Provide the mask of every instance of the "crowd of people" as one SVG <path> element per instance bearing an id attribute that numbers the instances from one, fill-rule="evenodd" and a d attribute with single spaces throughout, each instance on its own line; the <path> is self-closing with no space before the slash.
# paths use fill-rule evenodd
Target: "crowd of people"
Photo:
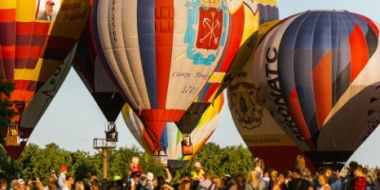
<path id="1" fill-rule="evenodd" d="M 68 166 L 62 165 L 58 177 L 53 170 L 45 187 L 38 178 L 31 179 L 27 183 L 22 179 L 12 180 L 9 184 L 5 179 L 0 179 L 0 186 L 1 190 L 97 190 L 101 189 L 108 190 L 380 190 L 380 170 L 376 169 L 370 172 L 367 168 L 354 161 L 350 162 L 344 173 L 336 171 L 329 167 L 319 167 L 317 172 L 313 173 L 306 167 L 304 156 L 297 156 L 294 168 L 287 172 L 279 172 L 275 169 L 269 169 L 265 167 L 264 160 L 257 158 L 255 160 L 255 167 L 250 170 L 246 176 L 239 173 L 233 175 L 227 174 L 223 176 L 214 176 L 211 171 L 204 171 L 201 162 L 195 162 L 193 171 L 188 174 L 181 174 L 180 179 L 173 183 L 170 171 L 166 168 L 166 176 L 155 176 L 152 172 L 143 173 L 141 166 L 138 165 L 139 159 L 133 156 L 129 170 L 129 175 L 125 178 L 118 176 L 114 176 L 112 180 L 103 180 L 101 184 L 95 175 L 90 176 L 88 183 L 81 181 L 76 181 L 74 177 L 66 174 Z"/>
<path id="2" fill-rule="evenodd" d="M 75 190 L 100 190 L 100 184 L 96 182 L 97 178 L 96 175 L 91 176 L 89 183 L 85 183 L 82 181 L 75 181 L 74 176 L 70 175 L 66 175 L 68 169 L 66 165 L 62 165 L 60 168 L 60 172 L 58 176 L 56 174 L 54 170 L 51 173 L 47 180 L 47 184 L 43 184 L 39 177 L 34 177 L 27 181 L 21 178 L 12 180 L 9 184 L 5 179 L 0 179 L 0 189 L 3 190 Z"/>

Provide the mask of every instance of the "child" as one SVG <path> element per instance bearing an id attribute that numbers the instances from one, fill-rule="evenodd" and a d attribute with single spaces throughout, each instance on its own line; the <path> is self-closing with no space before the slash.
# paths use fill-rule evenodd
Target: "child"
<path id="1" fill-rule="evenodd" d="M 60 173 L 58 177 L 58 181 L 59 189 L 62 189 L 65 185 L 66 187 L 66 177 L 67 167 L 66 165 L 62 165 L 60 168 Z"/>

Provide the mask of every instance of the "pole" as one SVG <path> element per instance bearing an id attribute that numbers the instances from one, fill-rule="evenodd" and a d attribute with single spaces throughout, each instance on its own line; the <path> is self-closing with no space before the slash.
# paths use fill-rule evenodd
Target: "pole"
<path id="1" fill-rule="evenodd" d="M 108 177 L 107 172 L 108 174 L 108 149 L 104 148 L 102 149 L 103 165 L 103 179 L 107 179 Z"/>

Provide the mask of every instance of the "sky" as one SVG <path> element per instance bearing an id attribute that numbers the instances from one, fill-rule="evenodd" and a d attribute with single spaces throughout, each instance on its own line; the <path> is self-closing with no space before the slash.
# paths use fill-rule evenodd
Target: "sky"
<path id="1" fill-rule="evenodd" d="M 50 105 L 31 136 L 28 143 L 33 143 L 43 147 L 47 144 L 54 142 L 62 148 L 69 151 L 81 150 L 86 152 L 95 153 L 92 142 L 94 138 L 104 138 L 104 131 L 107 125 L 106 120 L 82 82 L 72 68 L 60 90 Z M 380 0 L 277 0 L 281 19 L 296 13 L 302 12 L 308 10 L 318 10 L 325 9 L 346 10 L 364 15 L 377 22 L 380 23 L 380 14 L 379 10 L 380 4 Z M 218 127 L 208 142 L 214 142 L 222 147 L 236 145 L 246 145 L 236 130 L 226 102 L 222 115 L 222 118 Z M 380 164 L 380 131 L 378 128 L 359 148 L 349 160 L 355 160 L 362 164 L 372 167 Z M 119 135 L 118 147 L 129 147 L 134 146 L 141 147 L 128 130 L 121 115 L 120 114 L 116 122 Z"/>

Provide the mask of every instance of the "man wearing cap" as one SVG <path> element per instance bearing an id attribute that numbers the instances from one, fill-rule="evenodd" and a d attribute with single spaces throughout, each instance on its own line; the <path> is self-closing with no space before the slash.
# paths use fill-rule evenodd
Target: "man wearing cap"
<path id="1" fill-rule="evenodd" d="M 47 0 L 45 4 L 45 8 L 44 12 L 40 14 L 37 16 L 37 20 L 46 20 L 51 21 L 53 17 L 53 8 L 55 4 L 52 0 Z"/>

